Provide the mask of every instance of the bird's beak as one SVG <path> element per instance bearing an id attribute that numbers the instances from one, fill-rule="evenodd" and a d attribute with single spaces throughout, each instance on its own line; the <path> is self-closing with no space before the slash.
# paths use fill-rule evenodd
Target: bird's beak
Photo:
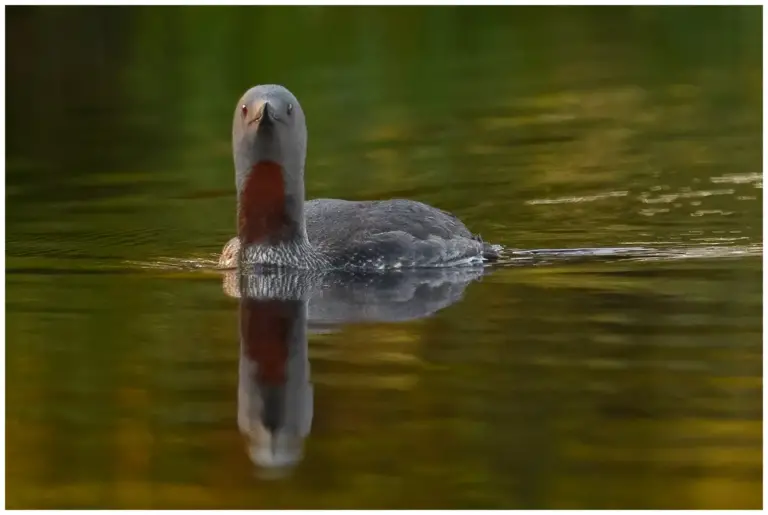
<path id="1" fill-rule="evenodd" d="M 273 106 L 267 101 L 263 101 L 255 108 L 253 117 L 248 121 L 248 125 L 258 124 L 259 128 L 268 127 L 273 125 L 275 120 L 275 111 Z"/>

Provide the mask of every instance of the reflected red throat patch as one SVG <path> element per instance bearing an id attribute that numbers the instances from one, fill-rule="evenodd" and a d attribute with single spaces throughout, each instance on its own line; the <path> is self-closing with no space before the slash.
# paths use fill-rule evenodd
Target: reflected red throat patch
<path id="1" fill-rule="evenodd" d="M 286 237 L 286 233 L 290 224 L 286 211 L 285 198 L 285 188 L 282 167 L 273 161 L 261 161 L 252 167 L 240 194 L 238 218 L 238 234 L 242 242 L 246 244 L 260 242 L 267 242 L 274 243 Z"/>
<path id="2" fill-rule="evenodd" d="M 257 301 L 250 299 L 241 301 L 241 337 L 245 348 L 245 352 L 249 359 L 257 364 L 257 380 L 272 385 L 279 385 L 284 384 L 287 378 L 286 372 L 291 321 L 290 313 L 286 312 L 287 305 L 280 301 Z"/>

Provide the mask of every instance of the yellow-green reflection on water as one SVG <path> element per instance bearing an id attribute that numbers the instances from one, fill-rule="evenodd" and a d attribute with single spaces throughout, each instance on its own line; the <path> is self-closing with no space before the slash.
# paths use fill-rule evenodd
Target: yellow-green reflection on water
<path id="1" fill-rule="evenodd" d="M 8 508 L 754 508 L 762 505 L 761 285 L 762 226 L 760 8 L 43 8 L 7 10 L 6 463 Z M 234 232 L 233 189 L 229 136 L 232 105 L 247 87 L 262 82 L 286 83 L 302 101 L 311 131 L 306 186 L 309 197 L 414 198 L 453 211 L 487 240 L 522 249 L 651 247 L 655 254 L 626 260 L 541 258 L 504 267 L 467 286 L 462 298 L 431 316 L 397 323 L 355 323 L 309 333 L 308 347 L 315 411 L 301 462 L 285 477 L 269 480 L 255 472 L 238 429 L 238 302 L 224 293 L 220 274 L 189 265 L 205 265 Z"/>

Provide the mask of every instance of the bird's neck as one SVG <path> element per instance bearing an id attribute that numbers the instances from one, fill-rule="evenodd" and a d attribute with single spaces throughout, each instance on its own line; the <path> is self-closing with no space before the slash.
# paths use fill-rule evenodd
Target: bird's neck
<path id="1" fill-rule="evenodd" d="M 268 246 L 278 246 L 308 243 L 304 217 L 304 187 L 301 173 L 288 173 L 280 164 L 273 161 L 259 161 L 243 173 L 244 179 L 238 186 L 238 235 L 243 246 L 259 245 Z"/>

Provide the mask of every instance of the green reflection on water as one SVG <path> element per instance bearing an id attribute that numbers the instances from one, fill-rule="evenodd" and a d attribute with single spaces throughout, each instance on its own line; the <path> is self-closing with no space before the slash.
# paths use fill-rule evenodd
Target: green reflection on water
<path id="1" fill-rule="evenodd" d="M 17 8 L 7 9 L 7 495 L 9 507 L 146 507 L 753 508 L 761 505 L 761 277 L 762 230 L 760 8 Z M 531 267 L 501 270 L 467 290 L 465 300 L 429 319 L 405 324 L 346 327 L 338 333 L 310 337 L 316 415 L 304 462 L 288 479 L 269 483 L 255 478 L 236 428 L 236 304 L 223 296 L 217 274 L 143 271 L 125 263 L 210 256 L 234 231 L 230 127 L 233 104 L 247 87 L 262 82 L 285 83 L 302 101 L 311 131 L 306 190 L 310 197 L 415 198 L 455 212 L 487 240 L 523 248 L 647 245 L 697 251 L 702 259 Z"/>

